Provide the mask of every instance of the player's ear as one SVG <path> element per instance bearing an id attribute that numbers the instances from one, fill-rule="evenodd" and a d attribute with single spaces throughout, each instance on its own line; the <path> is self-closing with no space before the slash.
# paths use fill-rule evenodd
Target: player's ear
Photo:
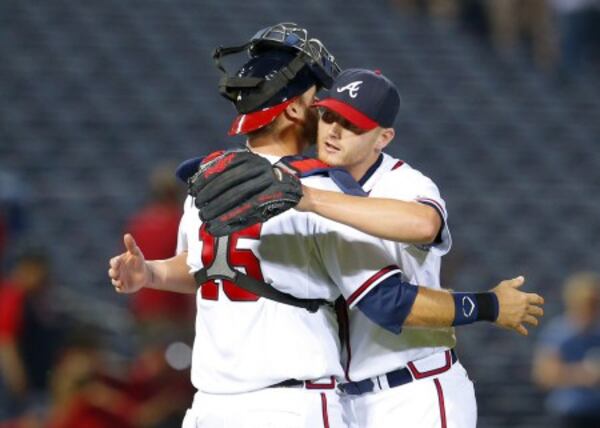
<path id="1" fill-rule="evenodd" d="M 291 120 L 295 122 L 299 122 L 303 123 L 305 119 L 308 110 L 315 101 L 316 97 L 316 88 L 317 87 L 313 86 L 301 95 L 295 98 L 293 102 L 288 105 L 284 111 L 286 117 Z"/>
<path id="2" fill-rule="evenodd" d="M 394 128 L 383 128 L 379 134 L 376 140 L 375 147 L 376 149 L 381 151 L 382 150 L 392 141 L 395 135 L 395 131 Z"/>
<path id="3" fill-rule="evenodd" d="M 305 121 L 306 111 L 309 107 L 305 105 L 297 99 L 289 105 L 286 108 L 283 112 L 283 116 L 289 121 L 294 123 L 298 125 L 304 125 Z"/>
<path id="4" fill-rule="evenodd" d="M 300 98 L 298 98 L 288 105 L 284 111 L 286 117 L 293 121 L 297 121 L 302 120 L 304 116 L 304 112 L 307 107 L 302 103 Z"/>

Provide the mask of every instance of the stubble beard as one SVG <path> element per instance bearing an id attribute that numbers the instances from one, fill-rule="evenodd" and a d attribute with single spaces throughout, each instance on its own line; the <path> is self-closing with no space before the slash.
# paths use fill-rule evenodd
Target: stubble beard
<path id="1" fill-rule="evenodd" d="M 319 116 L 315 109 L 311 108 L 306 109 L 305 123 L 302 134 L 303 140 L 307 142 L 307 147 L 311 147 L 317 145 L 317 133 Z"/>

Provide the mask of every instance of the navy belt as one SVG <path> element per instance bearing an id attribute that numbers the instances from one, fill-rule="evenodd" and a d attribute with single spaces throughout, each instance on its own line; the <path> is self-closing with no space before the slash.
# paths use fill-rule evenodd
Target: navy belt
<path id="1" fill-rule="evenodd" d="M 380 376 L 375 377 L 356 382 L 351 382 L 338 385 L 339 389 L 343 392 L 350 395 L 358 395 L 370 392 L 376 391 L 376 384 L 378 390 L 392 388 L 406 384 L 416 380 L 430 377 L 438 375 L 447 371 L 456 363 L 457 357 L 454 350 L 445 351 L 446 360 L 446 364 L 442 367 L 425 372 L 421 372 L 416 369 L 413 362 L 408 362 L 407 367 L 389 372 Z M 381 383 L 380 378 L 385 377 L 387 381 L 387 387 Z"/>

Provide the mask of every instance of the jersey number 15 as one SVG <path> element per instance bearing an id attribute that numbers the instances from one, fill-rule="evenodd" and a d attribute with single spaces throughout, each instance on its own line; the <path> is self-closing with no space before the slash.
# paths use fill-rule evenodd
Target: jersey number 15
<path id="1" fill-rule="evenodd" d="M 257 224 L 250 227 L 234 233 L 230 235 L 228 243 L 227 256 L 229 265 L 233 268 L 239 267 L 244 269 L 246 274 L 259 280 L 263 281 L 263 277 L 260 266 L 260 261 L 251 250 L 237 248 L 239 239 L 252 239 L 256 240 L 260 239 L 262 224 Z M 242 288 L 230 281 L 217 279 L 206 282 L 201 287 L 201 298 L 208 300 L 218 300 L 219 294 L 219 285 L 222 285 L 225 295 L 232 301 L 257 301 L 260 297 Z M 208 233 L 203 225 L 200 230 L 200 238 L 203 243 L 203 247 L 201 257 L 204 266 L 210 266 L 214 261 L 216 256 L 215 249 L 215 244 L 216 238 Z"/>

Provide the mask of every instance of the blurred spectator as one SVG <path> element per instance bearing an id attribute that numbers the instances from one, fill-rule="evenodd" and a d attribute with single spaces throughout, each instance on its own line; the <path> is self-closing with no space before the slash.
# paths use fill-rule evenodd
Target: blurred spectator
<path id="1" fill-rule="evenodd" d="M 426 13 L 431 16 L 457 20 L 468 30 L 475 33 L 480 37 L 488 38 L 499 55 L 503 57 L 510 57 L 523 48 L 527 50 L 534 62 L 540 69 L 553 73 L 557 71 L 560 77 L 567 80 L 582 70 L 588 63 L 600 60 L 600 0 L 415 0 L 392 0 L 393 4 L 405 11 Z"/>
<path id="2" fill-rule="evenodd" d="M 49 414 L 47 428 L 134 428 L 126 416 L 128 409 L 133 406 L 132 400 L 124 394 L 117 381 L 106 375 L 106 364 L 104 356 L 95 346 L 87 344 L 73 346 L 64 351 L 58 363 L 52 371 L 51 388 L 51 400 L 52 406 Z"/>
<path id="3" fill-rule="evenodd" d="M 568 78 L 578 71 L 584 63 L 595 55 L 597 60 L 600 43 L 600 0 L 549 0 L 556 12 L 560 34 L 560 51 L 559 70 L 563 77 Z"/>
<path id="4" fill-rule="evenodd" d="M 534 381 L 541 387 L 549 391 L 548 402 L 549 410 L 560 418 L 563 428 L 600 428 L 600 276 L 592 273 L 580 273 L 568 278 L 564 290 L 565 314 L 552 320 L 542 332 L 534 361 L 533 374 Z"/>
<path id="5" fill-rule="evenodd" d="M 138 245 L 148 259 L 166 259 L 174 256 L 176 249 L 179 223 L 182 212 L 182 186 L 177 182 L 174 174 L 175 168 L 170 165 L 162 165 L 153 171 L 150 178 L 150 185 L 151 193 L 149 202 L 137 213 L 130 220 L 125 230 L 133 235 Z M 193 318 L 195 310 L 195 302 L 193 296 L 148 289 L 144 289 L 131 296 L 134 315 L 140 321 L 181 321 L 188 325 Z"/>
<path id="6" fill-rule="evenodd" d="M 555 62 L 556 56 L 556 33 L 553 23 L 551 10 L 547 0 L 399 0 L 394 0 L 395 4 L 405 10 L 414 11 L 422 11 L 436 17 L 459 20 L 467 29 L 481 37 L 489 38 L 497 52 L 504 57 L 513 56 L 516 50 L 525 44 L 530 50 L 536 64 L 542 69 L 550 70 Z"/>
<path id="7" fill-rule="evenodd" d="M 54 315 L 50 308 L 52 304 L 48 295 L 50 270 L 49 263 L 44 253 L 30 250 L 21 255 L 5 280 L 0 281 L 0 415 L 17 414 L 32 404 L 38 405 L 44 401 L 44 392 L 47 385 L 47 374 L 53 364 L 54 357 L 60 346 L 58 324 Z"/>
<path id="8" fill-rule="evenodd" d="M 525 41 L 537 66 L 549 72 L 555 62 L 556 52 L 555 30 L 553 23 L 551 10 L 546 0 L 486 0 L 490 26 L 492 42 L 497 52 L 504 56 L 511 56 Z"/>
<path id="9" fill-rule="evenodd" d="M 185 415 L 185 411 L 190 406 L 195 390 L 190 381 L 191 348 L 182 344 L 187 357 L 185 366 L 176 369 L 169 363 L 166 356 L 167 350 L 172 346 L 169 335 L 159 339 L 152 333 L 146 340 L 146 344 L 137 358 L 131 365 L 127 382 L 126 391 L 135 404 L 130 413 L 130 418 L 134 423 L 136 427 L 153 428 L 168 428 L 179 426 Z"/>
<path id="10" fill-rule="evenodd" d="M 52 406 L 48 416 L 48 428 L 168 428 L 179 426 L 184 410 L 189 407 L 194 391 L 189 381 L 189 372 L 175 370 L 168 365 L 165 355 L 165 346 L 161 344 L 164 338 L 155 338 L 145 345 L 140 354 L 135 360 L 126 366 L 122 364 L 109 366 L 106 354 L 94 344 L 82 342 L 65 350 L 53 371 L 51 386 Z"/>

